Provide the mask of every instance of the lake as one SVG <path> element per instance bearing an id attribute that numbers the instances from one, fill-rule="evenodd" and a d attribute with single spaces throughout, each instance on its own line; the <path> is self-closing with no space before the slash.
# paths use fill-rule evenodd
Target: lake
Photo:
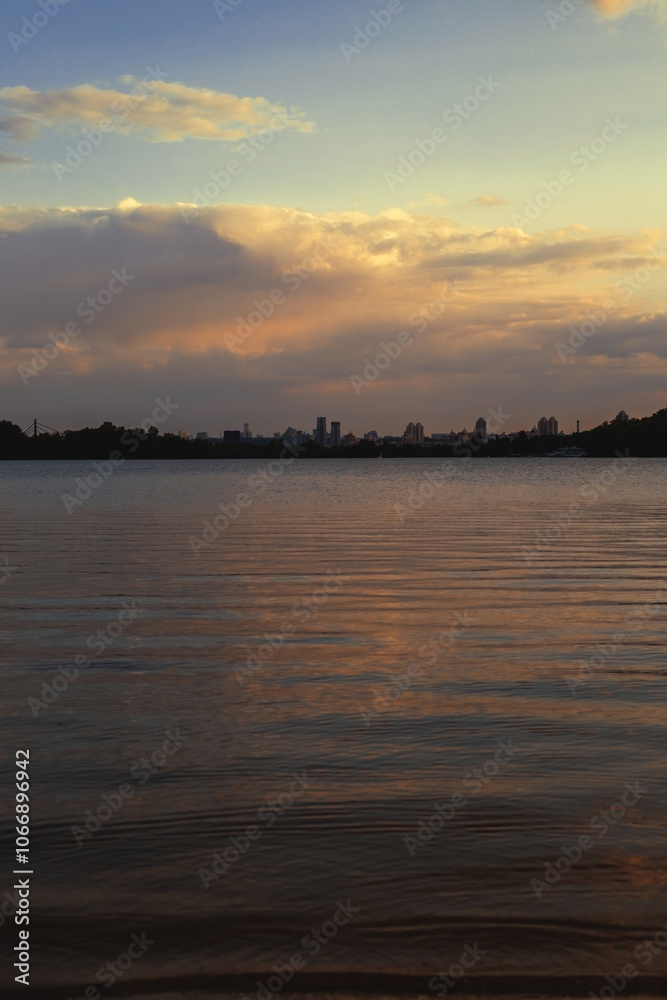
<path id="1" fill-rule="evenodd" d="M 667 657 L 667 460 L 608 459 L 469 459 L 129 462 L 111 472 L 90 462 L 0 462 L 0 581 L 4 715 L 3 788 L 13 791 L 15 750 L 30 749 L 32 977 L 39 998 L 77 996 L 94 986 L 103 996 L 271 998 L 292 989 L 332 996 L 441 996 L 464 992 L 517 996 L 667 992 L 667 834 L 664 820 Z M 13 827 L 6 827 L 1 938 L 14 947 Z"/>

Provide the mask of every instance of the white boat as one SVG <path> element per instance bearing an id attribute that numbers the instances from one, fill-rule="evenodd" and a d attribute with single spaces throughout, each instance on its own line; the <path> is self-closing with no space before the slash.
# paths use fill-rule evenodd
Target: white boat
<path id="1" fill-rule="evenodd" d="M 548 452 L 546 457 L 563 457 L 567 458 L 582 457 L 588 457 L 588 453 L 584 449 L 574 446 L 566 447 L 553 452 L 549 453 Z"/>

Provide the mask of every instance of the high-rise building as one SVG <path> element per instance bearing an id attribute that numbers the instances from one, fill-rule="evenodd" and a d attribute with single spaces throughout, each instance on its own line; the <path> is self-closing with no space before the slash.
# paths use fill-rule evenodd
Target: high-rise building
<path id="1" fill-rule="evenodd" d="M 487 429 L 487 423 L 485 418 L 481 417 L 476 421 L 475 428 L 475 436 L 478 441 L 485 442 L 488 440 Z"/>
<path id="2" fill-rule="evenodd" d="M 413 422 L 410 422 L 406 427 L 403 437 L 404 443 L 409 444 L 413 443 L 415 439 L 415 426 Z"/>
<path id="3" fill-rule="evenodd" d="M 626 411 L 622 410 L 616 415 L 615 419 L 616 421 L 625 422 L 629 421 L 629 416 Z"/>
<path id="4" fill-rule="evenodd" d="M 539 436 L 544 436 L 548 434 L 548 420 L 546 417 L 542 417 L 538 422 L 537 427 L 537 432 Z"/>
<path id="5" fill-rule="evenodd" d="M 552 416 L 548 419 L 547 424 L 547 434 L 551 436 L 558 436 L 558 422 L 556 418 Z"/>
<path id="6" fill-rule="evenodd" d="M 424 438 L 424 428 L 422 423 L 415 424 L 414 437 L 414 442 L 418 444 L 423 444 Z"/>
<path id="7" fill-rule="evenodd" d="M 249 427 L 249 423 L 244 423 L 242 435 L 242 440 L 252 440 L 252 434 Z"/>
<path id="8" fill-rule="evenodd" d="M 331 430 L 330 437 L 331 447 L 339 447 L 341 444 L 341 426 L 340 422 L 332 421 L 331 426 Z"/>
<path id="9" fill-rule="evenodd" d="M 322 447 L 326 448 L 328 443 L 327 424 L 326 417 L 317 417 L 317 426 L 315 432 L 315 442 Z"/>
<path id="10" fill-rule="evenodd" d="M 314 439 L 314 435 L 308 433 L 290 426 L 281 434 L 277 436 L 287 448 L 293 449 L 305 444 L 309 441 Z"/>

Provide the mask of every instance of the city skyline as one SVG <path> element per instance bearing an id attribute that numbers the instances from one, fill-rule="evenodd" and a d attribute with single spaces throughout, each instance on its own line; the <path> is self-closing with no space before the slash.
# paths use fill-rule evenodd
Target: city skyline
<path id="1" fill-rule="evenodd" d="M 242 430 L 235 428 L 226 428 L 217 432 L 206 430 L 191 431 L 181 427 L 177 432 L 172 428 L 163 428 L 166 433 L 176 433 L 183 437 L 223 442 L 229 444 L 253 440 L 269 441 L 278 438 L 293 437 L 296 444 L 306 440 L 312 440 L 323 447 L 334 447 L 349 443 L 346 439 L 382 441 L 402 439 L 406 443 L 420 444 L 425 441 L 440 443 L 450 438 L 465 439 L 474 436 L 481 440 L 523 433 L 535 436 L 562 436 L 579 432 L 580 420 L 576 420 L 576 428 L 567 431 L 560 426 L 557 417 L 541 417 L 529 427 L 517 427 L 508 424 L 512 415 L 503 413 L 501 406 L 497 411 L 490 409 L 485 416 L 479 416 L 469 430 L 466 424 L 458 430 L 431 430 L 427 432 L 421 422 L 409 422 L 403 433 L 379 432 L 375 429 L 357 432 L 350 430 L 345 434 L 341 434 L 342 422 L 332 420 L 329 429 L 327 416 L 318 416 L 312 430 L 303 430 L 290 424 L 282 431 L 273 431 L 267 434 L 253 432 L 249 422 L 244 422 Z M 622 422 L 631 419 L 625 410 L 620 410 L 610 421 Z M 40 432 L 45 432 L 49 429 L 36 420 L 29 423 L 26 433 L 35 425 L 40 427 Z M 148 426 L 149 418 L 142 422 Z M 134 426 L 131 422 L 122 426 Z M 175 406 L 174 411 L 181 407 Z"/>

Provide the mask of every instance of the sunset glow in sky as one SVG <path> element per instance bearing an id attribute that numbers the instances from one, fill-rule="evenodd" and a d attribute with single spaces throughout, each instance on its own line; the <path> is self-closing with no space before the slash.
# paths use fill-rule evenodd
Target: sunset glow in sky
<path id="1" fill-rule="evenodd" d="M 0 378 L 4 417 L 25 426 L 33 418 L 59 429 L 110 420 L 132 425 L 151 413 L 156 395 L 179 402 L 178 423 L 162 430 L 241 428 L 268 435 L 291 424 L 310 431 L 321 413 L 356 432 L 400 433 L 409 420 L 424 422 L 427 433 L 469 427 L 491 407 L 512 415 L 506 429 L 532 426 L 540 416 L 555 414 L 565 431 L 611 419 L 620 408 L 638 417 L 664 406 L 667 352 L 667 0 L 388 0 L 326 4 L 314 0 L 116 1 L 112 4 L 21 0 L 2 9 L 0 101 Z M 361 386 L 351 380 L 404 330 L 412 339 L 378 376 Z"/>

